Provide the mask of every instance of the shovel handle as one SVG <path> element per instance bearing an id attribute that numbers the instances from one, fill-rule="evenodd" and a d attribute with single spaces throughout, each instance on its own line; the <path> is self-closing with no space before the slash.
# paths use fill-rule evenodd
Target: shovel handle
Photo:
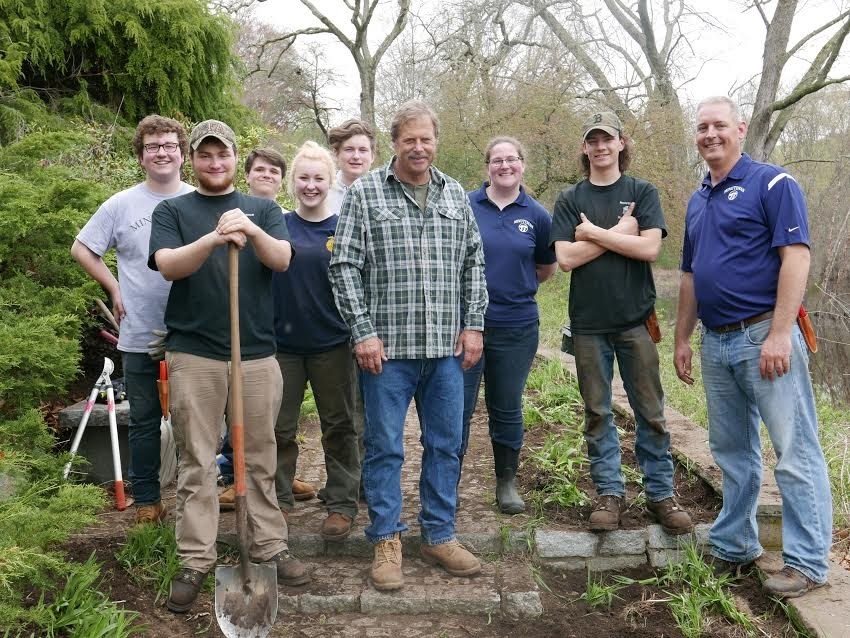
<path id="1" fill-rule="evenodd" d="M 238 279 L 239 251 L 235 244 L 229 243 L 229 292 L 231 335 L 230 429 L 231 444 L 233 451 L 236 516 L 236 526 L 243 586 L 247 588 L 250 578 L 250 563 L 248 553 L 248 525 L 245 470 L 243 392 L 241 368 L 241 352 L 239 318 L 239 284 Z"/>

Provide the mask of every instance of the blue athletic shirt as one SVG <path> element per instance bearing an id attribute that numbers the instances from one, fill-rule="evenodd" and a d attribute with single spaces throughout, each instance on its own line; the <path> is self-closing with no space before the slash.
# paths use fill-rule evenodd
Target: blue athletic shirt
<path id="1" fill-rule="evenodd" d="M 288 212 L 283 215 L 293 244 L 298 250 L 287 271 L 273 273 L 274 310 L 274 328 L 278 351 L 290 354 L 306 355 L 324 352 L 348 341 L 351 335 L 336 307 L 328 274 L 328 269 L 339 215 L 333 215 L 319 222 L 306 221 L 294 212 Z"/>
<path id="2" fill-rule="evenodd" d="M 775 308 L 780 262 L 778 247 L 796 244 L 809 245 L 807 210 L 804 194 L 794 178 L 780 167 L 752 160 L 747 154 L 743 155 L 724 180 L 712 188 L 710 173 L 688 202 L 681 270 L 693 273 L 698 316 L 706 327 L 713 328 L 738 322 Z"/>
<path id="3" fill-rule="evenodd" d="M 489 301 L 485 317 L 485 327 L 521 327 L 538 320 L 539 314 L 535 297 L 538 287 L 536 264 L 546 265 L 554 263 L 556 259 L 553 250 L 549 248 L 549 236 L 551 225 L 551 217 L 545 208 L 525 192 L 521 185 L 518 198 L 502 210 L 489 200 L 486 193 L 487 181 L 480 188 L 469 193 L 468 197 L 482 238 L 485 261 L 485 272 Z"/>

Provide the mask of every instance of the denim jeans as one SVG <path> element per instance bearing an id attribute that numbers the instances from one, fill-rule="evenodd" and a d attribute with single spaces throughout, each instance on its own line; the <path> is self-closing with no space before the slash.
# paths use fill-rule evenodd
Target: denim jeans
<path id="1" fill-rule="evenodd" d="M 522 447 L 523 433 L 522 399 L 527 378 L 537 349 L 539 337 L 539 323 L 536 321 L 525 326 L 517 327 L 487 327 L 484 332 L 484 351 L 478 363 L 464 373 L 464 395 L 463 432 L 460 455 L 465 455 L 468 444 L 471 418 L 477 404 L 482 372 L 485 380 L 485 399 L 489 420 L 489 434 L 492 441 L 518 451 Z"/>
<path id="2" fill-rule="evenodd" d="M 122 358 L 127 396 L 130 408 L 130 417 L 128 438 L 130 458 L 128 478 L 132 485 L 133 494 L 136 505 L 145 505 L 160 502 L 159 472 L 160 468 L 160 436 L 161 412 L 156 381 L 159 373 L 158 362 L 153 361 L 146 353 L 136 353 L 122 352 Z"/>
<path id="3" fill-rule="evenodd" d="M 756 513 L 762 476 L 762 460 L 759 428 L 761 419 L 765 424 L 777 458 L 774 474 L 782 497 L 783 558 L 785 562 L 819 584 L 826 581 L 832 530 L 831 495 L 826 465 L 818 437 L 816 412 L 808 365 L 808 353 L 799 329 L 793 326 L 790 373 L 772 380 L 762 379 L 759 370 L 760 351 L 770 329 L 771 320 L 766 320 L 732 332 L 722 333 L 703 331 L 701 354 L 702 373 L 708 406 L 710 448 L 723 476 L 723 507 L 710 531 L 709 539 L 715 556 L 728 561 L 747 562 L 758 557 L 763 552 L 758 540 Z"/>
<path id="4" fill-rule="evenodd" d="M 636 421 L 635 453 L 643 475 L 643 484 L 647 499 L 653 503 L 673 496 L 673 464 L 670 449 L 670 438 L 664 415 L 664 401 L 659 372 L 659 361 L 657 349 L 645 326 L 641 325 L 619 333 L 593 334 L 574 334 L 575 358 L 579 387 L 585 406 L 585 439 L 587 443 L 591 477 L 600 496 L 609 495 L 624 496 L 625 489 L 621 466 L 620 441 L 613 421 L 611 387 L 613 372 L 613 362 L 616 357 L 623 384 Z"/>
<path id="5" fill-rule="evenodd" d="M 419 486 L 420 498 L 419 522 L 423 541 L 428 544 L 439 544 L 453 540 L 455 528 L 456 489 L 460 468 L 458 456 L 461 441 L 463 398 L 462 371 L 459 360 L 453 357 L 431 359 L 407 359 L 386 361 L 380 374 L 359 371 L 365 414 L 365 457 L 363 471 L 370 523 L 365 532 L 371 543 L 385 540 L 408 529 L 400 520 L 402 510 L 401 471 L 404 460 L 404 422 L 412 397 L 417 401 L 423 449 Z"/>

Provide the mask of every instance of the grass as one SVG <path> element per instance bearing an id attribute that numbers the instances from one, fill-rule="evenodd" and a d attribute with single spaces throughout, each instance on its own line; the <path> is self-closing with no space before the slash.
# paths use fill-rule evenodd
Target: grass
<path id="1" fill-rule="evenodd" d="M 684 555 L 681 562 L 672 562 L 657 576 L 646 579 L 637 580 L 621 576 L 614 576 L 614 582 L 622 586 L 635 584 L 665 588 L 668 598 L 662 601 L 667 603 L 678 626 L 686 638 L 698 638 L 705 635 L 710 635 L 709 627 L 719 619 L 738 626 L 750 636 L 756 632 L 756 622 L 738 609 L 728 589 L 731 583 L 728 576 L 717 576 L 710 565 L 706 563 L 695 545 L 691 544 L 684 547 Z"/>
<path id="2" fill-rule="evenodd" d="M 151 523 L 132 527 L 128 530 L 126 543 L 116 555 L 117 562 L 125 569 L 136 584 L 153 588 L 157 600 L 169 594 L 170 582 L 180 569 L 180 563 L 178 558 L 174 524 L 155 524 Z M 214 573 L 210 572 L 202 585 L 202 591 L 212 592 L 214 588 Z M 219 552 L 219 559 L 226 553 Z"/>
<path id="3" fill-rule="evenodd" d="M 100 569 L 92 554 L 88 560 L 71 571 L 63 588 L 49 604 L 39 603 L 40 612 L 46 620 L 43 624 L 45 631 L 44 636 L 51 638 L 63 636 L 78 636 L 88 638 L 107 638 L 126 637 L 143 633 L 145 627 L 132 624 L 139 614 L 124 610 L 97 590 L 100 579 Z"/>
<path id="4" fill-rule="evenodd" d="M 580 596 L 580 600 L 584 600 L 588 605 L 595 608 L 600 607 L 610 608 L 615 598 L 619 598 L 616 593 L 626 585 L 621 584 L 611 583 L 606 584 L 601 578 L 598 580 L 589 572 L 588 577 L 586 591 Z"/>

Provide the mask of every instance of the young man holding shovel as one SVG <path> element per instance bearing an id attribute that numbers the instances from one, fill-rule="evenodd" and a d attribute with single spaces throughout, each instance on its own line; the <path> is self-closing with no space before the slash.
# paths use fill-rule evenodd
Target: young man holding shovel
<path id="1" fill-rule="evenodd" d="M 158 374 L 157 364 L 148 357 L 148 344 L 154 333 L 164 327 L 163 317 L 171 283 L 147 268 L 147 261 L 152 212 L 161 201 L 193 191 L 193 187 L 181 181 L 181 169 L 188 146 L 185 130 L 179 122 L 157 115 L 149 115 L 138 123 L 132 146 L 146 176 L 144 181 L 109 198 L 83 227 L 72 245 L 71 254 L 81 265 L 109 294 L 115 319 L 121 324 L 118 349 L 121 353 L 130 411 L 129 443 L 130 455 L 129 477 L 136 505 L 136 523 L 160 522 L 167 513 L 160 497 L 160 408 L 156 381 Z M 101 258 L 111 248 L 116 248 L 119 279 L 115 277 Z"/>
<path id="2" fill-rule="evenodd" d="M 611 407 L 611 384 L 615 357 L 636 422 L 635 452 L 642 471 L 647 513 L 658 520 L 667 534 L 685 534 L 694 530 L 690 515 L 676 503 L 673 486 L 673 465 L 655 342 L 661 333 L 652 334 L 654 314 L 655 290 L 650 263 L 657 258 L 666 229 L 657 190 L 651 183 L 624 174 L 630 162 L 630 141 L 624 136 L 621 122 L 613 112 L 594 113 L 585 123 L 580 160 L 586 179 L 563 191 L 556 201 L 551 236 L 559 266 L 570 273 L 569 308 L 579 389 L 585 404 L 585 431 L 591 474 L 598 495 L 588 522 L 590 531 L 616 530 L 626 506 L 618 436 Z"/>
<path id="3" fill-rule="evenodd" d="M 306 568 L 288 553 L 286 522 L 274 499 L 275 449 L 274 426 L 282 395 L 282 380 L 275 357 L 271 281 L 272 271 L 284 271 L 293 255 L 280 207 L 272 201 L 244 195 L 234 189 L 237 157 L 234 133 L 229 126 L 213 119 L 197 124 L 190 136 L 190 160 L 199 185 L 197 191 L 158 205 L 153 215 L 148 265 L 173 283 L 166 310 L 166 357 L 170 373 L 171 409 L 175 422 L 175 436 L 181 460 L 178 480 L 176 536 L 181 569 L 172 581 L 168 605 L 170 611 L 185 612 L 192 606 L 206 574 L 216 563 L 215 545 L 219 515 L 216 488 L 215 459 L 222 415 L 226 410 L 230 389 L 230 344 L 228 282 L 228 245 L 239 247 L 239 283 L 242 369 L 245 394 L 244 424 L 248 522 L 251 539 L 248 554 L 253 562 L 276 564 L 279 583 L 298 586 L 311 580 Z"/>

